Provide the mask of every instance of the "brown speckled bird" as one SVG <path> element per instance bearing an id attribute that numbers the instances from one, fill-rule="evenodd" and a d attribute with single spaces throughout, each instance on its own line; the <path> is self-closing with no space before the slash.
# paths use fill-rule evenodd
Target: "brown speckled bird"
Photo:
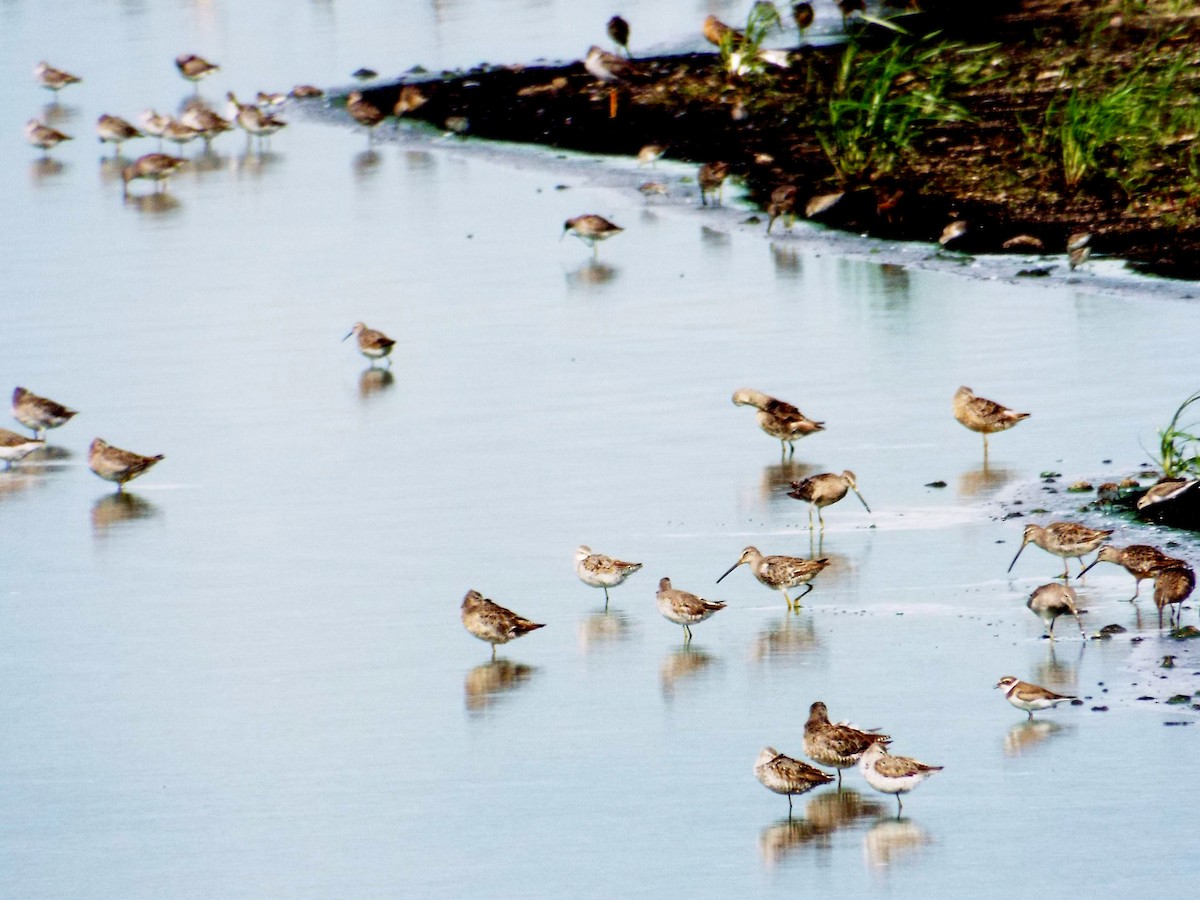
<path id="1" fill-rule="evenodd" d="M 804 753 L 820 764 L 835 767 L 838 771 L 838 784 L 841 788 L 841 770 L 855 765 L 872 744 L 888 744 L 891 740 L 890 736 L 870 730 L 861 730 L 845 723 L 835 724 L 830 721 L 825 702 L 818 701 L 811 704 L 809 716 L 804 728 Z"/>
<path id="2" fill-rule="evenodd" d="M 506 643 L 545 626 L 522 617 L 484 597 L 476 590 L 469 590 L 465 596 L 461 606 L 461 619 L 466 630 L 474 636 L 492 645 L 492 657 L 494 660 L 497 645 Z"/>
<path id="3" fill-rule="evenodd" d="M 961 386 L 953 397 L 953 412 L 955 419 L 967 428 L 983 435 L 985 457 L 988 449 L 987 435 L 993 433 L 1008 430 L 1020 421 L 1029 417 L 1030 413 L 1019 413 L 988 399 L 975 396 L 969 387 Z"/>
<path id="4" fill-rule="evenodd" d="M 1069 577 L 1067 562 L 1068 558 L 1077 558 L 1084 569 L 1082 557 L 1086 554 L 1096 550 L 1114 531 L 1093 529 L 1077 523 L 1069 522 L 1056 522 L 1044 527 L 1032 523 L 1025 526 L 1021 545 L 1008 568 L 1009 573 L 1026 545 L 1032 543 L 1049 553 L 1058 556 L 1064 560 L 1064 573 L 1061 577 L 1065 579 Z"/>
<path id="5" fill-rule="evenodd" d="M 1153 546 L 1136 544 L 1123 548 L 1119 548 L 1106 544 L 1100 547 L 1096 559 L 1082 570 L 1076 578 L 1081 578 L 1086 572 L 1099 563 L 1108 562 L 1123 566 L 1135 579 L 1135 592 L 1130 601 L 1134 600 L 1138 597 L 1141 581 L 1155 577 L 1155 570 L 1176 565 L 1185 565 L 1184 561 L 1171 557 Z"/>

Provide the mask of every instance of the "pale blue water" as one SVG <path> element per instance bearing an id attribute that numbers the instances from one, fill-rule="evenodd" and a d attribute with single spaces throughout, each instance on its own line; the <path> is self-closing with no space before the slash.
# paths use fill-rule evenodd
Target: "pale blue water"
<path id="1" fill-rule="evenodd" d="M 571 55 L 600 40 L 611 7 L 595 3 L 6 3 L 0 7 L 3 228 L 0 391 L 21 383 L 82 411 L 51 438 L 59 457 L 0 474 L 0 809 L 0 893 L 11 897 L 792 896 L 801 891 L 889 897 L 1061 895 L 1184 895 L 1198 871 L 1185 842 L 1196 819 L 1183 781 L 1196 755 L 1195 713 L 1144 700 L 1199 690 L 1200 649 L 1161 638 L 1143 600 L 1140 633 L 1126 574 L 1102 565 L 1081 588 L 1089 631 L 1119 621 L 1144 641 L 1046 643 L 1023 601 L 1060 563 L 1031 547 L 1006 577 L 1023 520 L 1001 521 L 997 498 L 1031 490 L 1045 468 L 1098 481 L 1134 470 L 1192 381 L 1200 310 L 1166 293 L 1105 295 L 1079 283 L 1021 284 L 876 264 L 868 247 L 843 257 L 809 231 L 772 244 L 742 218 L 641 199 L 611 167 L 517 151 L 494 153 L 418 135 L 364 157 L 365 138 L 290 111 L 268 157 L 246 156 L 240 135 L 217 142 L 218 162 L 174 179 L 168 209 L 124 203 L 90 131 L 99 113 L 175 108 L 190 90 L 171 64 L 177 52 L 198 51 L 222 63 L 203 95 L 343 82 L 359 64 L 387 71 Z M 833 828 L 830 790 L 797 799 L 796 826 L 750 771 L 764 744 L 798 756 L 808 704 L 819 698 L 839 717 L 890 731 L 895 751 L 946 767 L 906 800 L 904 820 L 853 771 L 845 776 L 867 813 Z M 797 616 L 742 569 L 713 585 L 745 546 L 834 560 Z M 29 73 L 41 56 L 86 78 L 63 95 L 61 171 L 37 166 L 19 130 L 46 102 Z M 800 445 L 792 467 L 729 396 L 743 385 L 783 396 L 829 426 Z M 501 665 L 458 624 L 458 603 L 472 586 L 548 627 L 500 650 Z M 852 468 L 874 516 L 850 500 L 830 509 L 822 546 L 810 546 L 804 507 L 782 496 L 793 477 Z M 1034 416 L 993 441 L 989 468 L 981 467 L 980 440 L 950 418 L 950 397 L 961 382 Z M 85 467 L 94 436 L 166 459 L 118 500 Z M 661 576 L 730 605 L 698 628 L 690 652 L 653 607 Z M 570 561 L 577 544 L 646 563 L 602 613 L 603 595 L 577 582 Z M 1005 673 L 1094 698 L 1025 723 L 991 686 Z M 686 47 L 709 4 L 672 12 L 644 2 L 621 9 L 648 43 Z M 627 227 L 592 263 L 578 241 L 556 242 L 565 217 L 597 211 Z M 341 337 L 359 319 L 398 339 L 390 380 L 381 380 Z M 1044 520 L 1071 514 L 1081 498 L 1046 493 Z M 1169 534 L 1122 530 L 1122 541 L 1165 542 Z M 655 170 L 684 198 L 680 168 Z M 712 4 L 734 22 L 745 10 Z"/>

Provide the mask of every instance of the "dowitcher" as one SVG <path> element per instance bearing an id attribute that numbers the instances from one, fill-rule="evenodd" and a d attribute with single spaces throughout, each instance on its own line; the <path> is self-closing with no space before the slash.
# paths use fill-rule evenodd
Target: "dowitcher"
<path id="1" fill-rule="evenodd" d="M 1064 579 L 1070 577 L 1066 561 L 1070 558 L 1077 558 L 1085 569 L 1082 559 L 1084 555 L 1098 548 L 1114 531 L 1110 530 L 1097 530 L 1074 522 L 1056 522 L 1044 527 L 1034 524 L 1025 525 L 1021 546 L 1014 557 L 1007 571 L 1011 571 L 1025 546 L 1032 543 L 1049 553 L 1064 559 Z"/>
<path id="2" fill-rule="evenodd" d="M 200 131 L 174 119 L 170 119 L 163 129 L 162 138 L 176 144 L 182 150 L 183 146 L 195 140 L 201 136 Z"/>
<path id="3" fill-rule="evenodd" d="M 587 585 L 604 589 L 607 610 L 609 599 L 608 588 L 620 585 L 631 575 L 642 568 L 643 564 L 623 561 L 601 554 L 593 553 L 589 547 L 582 545 L 575 551 L 575 570 L 578 577 Z"/>
<path id="4" fill-rule="evenodd" d="M 13 463 L 19 461 L 32 452 L 44 446 L 44 440 L 24 436 L 6 429 L 0 428 L 0 460 L 5 461 L 5 469 L 11 469 Z"/>
<path id="5" fill-rule="evenodd" d="M 42 123 L 36 119 L 31 119 L 26 124 L 24 130 L 27 142 L 36 148 L 41 149 L 48 157 L 48 151 L 62 142 L 74 139 L 70 135 Z"/>
<path id="6" fill-rule="evenodd" d="M 593 44 L 589 49 L 583 61 L 584 69 L 599 81 L 609 85 L 629 80 L 641 72 L 639 67 L 627 58 L 605 51 Z"/>
<path id="7" fill-rule="evenodd" d="M 1136 508 L 1140 513 L 1149 510 L 1153 513 L 1152 506 L 1174 500 L 1177 495 L 1194 488 L 1199 483 L 1197 479 L 1165 478 L 1149 488 L 1136 502 Z"/>
<path id="8" fill-rule="evenodd" d="M 92 471 L 101 478 L 117 483 L 118 492 L 122 491 L 125 483 L 139 476 L 165 457 L 161 454 L 154 456 L 145 456 L 112 446 L 100 438 L 96 438 L 90 446 L 88 462 Z"/>
<path id="9" fill-rule="evenodd" d="M 607 23 L 607 31 L 608 35 L 619 48 L 623 49 L 627 57 L 632 57 L 628 45 L 630 34 L 630 27 L 627 21 L 619 15 L 613 15 Z"/>
<path id="10" fill-rule="evenodd" d="M 742 564 L 747 564 L 755 578 L 764 586 L 782 593 L 789 609 L 799 608 L 801 598 L 813 590 L 812 579 L 829 565 L 828 558 L 812 559 L 797 558 L 779 555 L 764 556 L 757 548 L 750 546 L 744 549 L 738 561 L 717 579 L 717 584 Z M 793 600 L 787 590 L 802 584 L 806 585 L 806 590 Z"/>
<path id="11" fill-rule="evenodd" d="M 794 185 L 789 184 L 778 187 L 772 192 L 767 211 L 769 218 L 767 231 L 769 235 L 775 219 L 783 217 L 785 228 L 790 229 L 794 221 L 796 204 L 798 196 L 798 188 Z"/>
<path id="12" fill-rule="evenodd" d="M 140 179 L 152 181 L 155 185 L 155 191 L 165 190 L 167 179 L 178 169 L 186 164 L 186 160 L 161 153 L 151 153 L 143 155 L 122 169 L 123 191 L 128 196 L 128 186 L 131 181 Z"/>
<path id="13" fill-rule="evenodd" d="M 390 368 L 390 355 L 396 342 L 388 337 L 380 331 L 368 328 L 363 322 L 356 322 L 349 333 L 342 340 L 346 340 L 353 336 L 357 336 L 357 342 L 360 353 L 372 361 L 372 367 L 377 359 L 384 359 Z"/>
<path id="14" fill-rule="evenodd" d="M 384 113 L 377 107 L 365 99 L 360 91 L 351 91 L 347 97 L 346 106 L 347 113 L 359 124 L 367 128 L 368 143 L 372 142 L 374 129 L 385 119 Z"/>
<path id="15" fill-rule="evenodd" d="M 1158 612 L 1159 627 L 1162 628 L 1162 610 L 1169 605 L 1177 605 L 1175 610 L 1169 613 L 1169 622 L 1173 618 L 1177 627 L 1182 614 L 1182 603 L 1190 596 L 1195 586 L 1195 574 L 1191 567 L 1184 563 L 1168 566 L 1156 571 L 1154 585 L 1154 599 Z"/>
<path id="16" fill-rule="evenodd" d="M 233 126 L 231 122 L 210 109 L 198 103 L 189 105 L 179 119 L 181 123 L 195 130 L 205 142 L 206 151 L 210 146 L 213 139 L 220 134 L 232 130 Z"/>
<path id="17" fill-rule="evenodd" d="M 198 82 L 219 69 L 218 65 L 214 64 L 195 54 L 183 54 L 176 57 L 175 62 L 177 68 L 182 76 L 193 84 L 198 91 Z"/>
<path id="18" fill-rule="evenodd" d="M 756 419 L 762 431 L 781 441 L 781 451 L 794 455 L 794 441 L 817 432 L 824 430 L 824 423 L 807 418 L 797 407 L 752 389 L 744 388 L 734 392 L 732 400 L 735 405 L 748 405 L 757 409 Z"/>
<path id="19" fill-rule="evenodd" d="M 864 731 L 844 723 L 835 724 L 830 721 L 826 705 L 820 701 L 812 703 L 804 729 L 803 745 L 805 754 L 818 763 L 836 768 L 838 772 L 838 785 L 840 790 L 842 777 L 841 770 L 855 765 L 872 744 L 888 744 L 891 740 L 890 736 L 873 731 Z"/>
<path id="20" fill-rule="evenodd" d="M 855 474 L 849 470 L 844 470 L 841 474 L 823 473 L 806 478 L 799 482 L 792 482 L 792 490 L 788 492 L 788 496 L 809 503 L 809 523 L 812 530 L 812 509 L 816 507 L 821 530 L 825 528 L 822 512 L 823 508 L 840 501 L 851 489 L 867 511 L 871 512 L 869 506 L 857 488 Z"/>
<path id="21" fill-rule="evenodd" d="M 566 219 L 560 239 L 570 232 L 592 248 L 593 256 L 597 255 L 597 243 L 608 239 L 617 234 L 621 233 L 624 229 L 601 216 L 593 214 L 586 214 Z"/>
<path id="22" fill-rule="evenodd" d="M 1028 712 L 1028 718 L 1032 720 L 1034 711 L 1052 708 L 1058 704 L 1075 700 L 1073 696 L 1061 695 L 1034 684 L 1018 680 L 1015 676 L 1003 676 L 994 687 L 1003 689 L 1006 698 L 1011 705 Z"/>
<path id="23" fill-rule="evenodd" d="M 287 94 L 280 92 L 267 92 L 259 90 L 256 94 L 255 101 L 258 106 L 268 108 L 276 108 L 281 106 L 287 101 Z"/>
<path id="24" fill-rule="evenodd" d="M 476 590 L 469 590 L 465 596 L 461 608 L 461 618 L 464 626 L 474 637 L 492 644 L 492 658 L 495 659 L 495 645 L 506 643 L 545 626 L 522 617 L 484 597 Z"/>
<path id="25" fill-rule="evenodd" d="M 765 747 L 760 753 L 754 765 L 754 773 L 759 782 L 770 791 L 787 796 L 789 805 L 789 816 L 792 811 L 792 797 L 803 794 L 815 788 L 834 781 L 834 777 L 823 771 L 781 753 L 772 747 Z"/>
<path id="26" fill-rule="evenodd" d="M 23 425 L 33 431 L 35 437 L 44 438 L 48 429 L 60 427 L 76 415 L 77 411 L 69 408 L 53 400 L 35 394 L 19 386 L 14 389 L 11 409 L 13 417 Z"/>
<path id="27" fill-rule="evenodd" d="M 730 167 L 728 163 L 721 161 L 703 164 L 699 167 L 697 179 L 700 190 L 702 205 L 708 205 L 707 196 L 715 192 L 716 196 L 713 205 L 720 205 L 723 184 L 729 173 Z"/>
<path id="28" fill-rule="evenodd" d="M 1097 504 L 1103 504 L 1111 511 L 1115 503 L 1121 499 L 1121 488 L 1119 484 L 1114 482 L 1106 482 L 1099 485 L 1097 489 Z"/>
<path id="29" fill-rule="evenodd" d="M 862 755 L 859 765 L 865 779 L 871 787 L 882 793 L 895 795 L 898 803 L 898 816 L 902 810 L 900 795 L 911 791 L 934 773 L 941 771 L 943 767 L 926 764 L 909 757 L 893 756 L 889 754 L 882 743 L 874 742 Z"/>
<path id="30" fill-rule="evenodd" d="M 160 115 L 153 109 L 148 108 L 140 114 L 139 119 L 146 134 L 159 138 L 159 145 L 161 149 L 161 142 L 165 128 L 170 121 L 168 116 Z"/>
<path id="31" fill-rule="evenodd" d="M 692 634 L 690 625 L 699 623 L 727 606 L 724 602 L 706 600 L 690 593 L 672 588 L 670 579 L 663 577 L 660 582 L 656 597 L 657 610 L 669 621 L 682 625 L 685 633 L 685 643 L 691 642 Z"/>
<path id="32" fill-rule="evenodd" d="M 1135 593 L 1129 600 L 1135 600 L 1139 595 L 1141 580 L 1153 578 L 1155 570 L 1173 565 L 1183 565 L 1183 561 L 1169 556 L 1153 546 L 1147 545 L 1133 545 L 1123 548 L 1119 548 L 1106 544 L 1100 547 L 1096 559 L 1082 570 L 1076 578 L 1081 578 L 1086 572 L 1099 563 L 1108 562 L 1123 566 L 1135 579 Z"/>
<path id="33" fill-rule="evenodd" d="M 321 89 L 315 86 L 306 84 L 295 85 L 289 94 L 296 99 L 315 99 L 325 97 L 325 92 Z"/>
<path id="34" fill-rule="evenodd" d="M 42 87 L 55 93 L 72 84 L 80 83 L 82 79 L 66 71 L 50 66 L 46 61 L 40 61 L 33 71 L 36 79 Z"/>
<path id="35" fill-rule="evenodd" d="M 799 31 L 803 34 L 813 23 L 815 16 L 813 5 L 809 2 L 799 2 L 792 5 L 792 16 Z"/>
<path id="36" fill-rule="evenodd" d="M 653 165 L 661 158 L 668 148 L 667 145 L 654 144 L 647 144 L 640 148 L 637 157 L 638 165 Z"/>
<path id="37" fill-rule="evenodd" d="M 967 428 L 983 435 L 985 456 L 988 448 L 987 435 L 1011 428 L 1020 421 L 1029 417 L 1030 413 L 1019 413 L 988 399 L 975 396 L 970 387 L 960 386 L 953 398 L 953 412 L 955 419 Z"/>
<path id="38" fill-rule="evenodd" d="M 1055 621 L 1060 615 L 1071 614 L 1080 628 L 1081 638 L 1085 637 L 1079 614 L 1087 611 L 1078 609 L 1078 599 L 1075 591 L 1071 587 L 1055 583 L 1048 583 L 1037 588 L 1027 600 L 1026 606 L 1048 626 L 1048 638 L 1054 640 L 1053 631 Z"/>
<path id="39" fill-rule="evenodd" d="M 235 119 L 239 127 L 246 131 L 249 140 L 254 137 L 262 140 L 272 135 L 286 126 L 286 122 L 264 112 L 254 105 L 240 103 L 233 92 L 227 92 L 227 99 L 237 110 Z"/>
<path id="40" fill-rule="evenodd" d="M 422 90 L 415 85 L 408 84 L 401 87 L 396 101 L 393 107 L 393 115 L 398 119 L 407 114 L 414 112 L 426 104 L 430 98 Z"/>
<path id="41" fill-rule="evenodd" d="M 119 157 L 121 144 L 126 141 L 145 136 L 143 132 L 126 120 L 118 116 L 102 114 L 97 121 L 96 130 L 100 143 L 113 143 L 115 147 L 114 158 Z"/>

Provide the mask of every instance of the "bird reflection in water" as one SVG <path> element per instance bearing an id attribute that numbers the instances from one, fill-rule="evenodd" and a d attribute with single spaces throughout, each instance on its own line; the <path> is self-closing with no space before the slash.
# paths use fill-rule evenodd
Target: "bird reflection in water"
<path id="1" fill-rule="evenodd" d="M 800 254 L 794 247 L 776 242 L 769 244 L 773 266 L 776 276 L 782 279 L 793 279 L 799 277 L 802 273 L 802 267 Z"/>
<path id="2" fill-rule="evenodd" d="M 600 645 L 615 643 L 628 639 L 632 633 L 628 617 L 612 609 L 608 611 L 597 611 L 587 616 L 580 622 L 579 631 L 580 648 L 585 655 Z"/>
<path id="3" fill-rule="evenodd" d="M 35 184 L 54 179 L 65 171 L 65 164 L 56 159 L 46 156 L 37 159 L 30 163 L 30 178 Z"/>
<path id="4" fill-rule="evenodd" d="M 776 464 L 763 466 L 760 484 L 760 496 L 762 500 L 791 510 L 795 504 L 786 495 L 793 481 L 800 481 L 812 474 L 814 466 L 790 459 Z"/>
<path id="5" fill-rule="evenodd" d="M 1016 724 L 1005 734 L 1004 745 L 1004 752 L 1007 757 L 1019 757 L 1048 739 L 1060 734 L 1066 733 L 1069 729 L 1059 723 L 1043 719 L 1027 719 Z"/>
<path id="6" fill-rule="evenodd" d="M 44 481 L 44 479 L 26 469 L 28 467 L 21 466 L 6 470 L 0 470 L 0 503 L 10 496 L 16 495 Z"/>
<path id="7" fill-rule="evenodd" d="M 77 117 L 78 108 L 74 106 L 66 106 L 54 101 L 54 103 L 43 105 L 41 121 L 55 128 L 69 123 Z"/>
<path id="8" fill-rule="evenodd" d="M 377 174 L 382 157 L 375 149 L 369 149 L 358 153 L 353 157 L 352 166 L 356 180 L 362 181 Z"/>
<path id="9" fill-rule="evenodd" d="M 126 522 L 149 518 L 158 514 L 158 507 L 133 493 L 123 491 L 104 495 L 92 506 L 91 519 L 93 529 L 99 536 L 111 528 Z"/>
<path id="10" fill-rule="evenodd" d="M 394 383 L 394 377 L 392 371 L 387 368 L 381 368 L 372 366 L 364 370 L 360 376 L 359 383 L 359 394 L 361 399 L 365 400 L 370 399 L 373 395 L 383 393 L 392 387 Z"/>
<path id="11" fill-rule="evenodd" d="M 789 613 L 778 622 L 759 634 L 754 645 L 753 658 L 759 662 L 775 659 L 794 659 L 821 649 L 821 642 L 816 633 L 812 617 L 798 617 Z"/>
<path id="12" fill-rule="evenodd" d="M 880 821 L 868 831 L 864 839 L 864 851 L 868 863 L 875 867 L 886 867 L 915 852 L 932 841 L 928 833 L 910 820 L 889 818 Z"/>
<path id="13" fill-rule="evenodd" d="M 1014 478 L 1016 474 L 1013 470 L 995 467 L 989 467 L 985 459 L 982 466 L 962 472 L 959 478 L 959 494 L 964 497 L 973 497 L 994 492 L 1003 487 Z"/>
<path id="14" fill-rule="evenodd" d="M 830 845 L 829 837 L 830 832 L 812 824 L 805 819 L 790 818 L 781 820 L 765 828 L 760 832 L 759 848 L 764 863 L 769 869 L 783 862 L 788 856 L 805 847 L 817 846 L 827 850 Z"/>
<path id="15" fill-rule="evenodd" d="M 1087 642 L 1083 641 L 1079 642 L 1077 650 L 1066 649 L 1063 656 L 1059 656 L 1059 651 L 1054 642 L 1047 641 L 1048 653 L 1044 661 L 1036 666 L 1036 683 L 1058 693 L 1074 694 L 1078 686 L 1077 674 Z"/>
<path id="16" fill-rule="evenodd" d="M 426 151 L 410 151 L 402 152 L 401 157 L 407 169 L 417 173 L 427 173 L 436 168 L 437 161 L 434 155 Z"/>
<path id="17" fill-rule="evenodd" d="M 200 175 L 220 171 L 228 159 L 214 152 L 210 147 L 203 152 L 192 158 L 187 171 L 194 175 Z"/>
<path id="18" fill-rule="evenodd" d="M 680 684 L 701 674 L 716 661 L 714 657 L 705 651 L 688 645 L 670 652 L 664 657 L 660 666 L 660 682 L 663 695 L 668 699 L 672 698 Z"/>
<path id="19" fill-rule="evenodd" d="M 506 695 L 516 690 L 529 681 L 537 670 L 535 667 L 510 661 L 506 659 L 494 659 L 468 670 L 464 684 L 464 700 L 467 711 L 471 713 L 479 713 L 486 710 Z"/>
<path id="20" fill-rule="evenodd" d="M 730 234 L 724 231 L 716 229 L 706 225 L 702 225 L 700 229 L 701 242 L 706 248 L 727 250 L 731 247 L 732 241 Z"/>
<path id="21" fill-rule="evenodd" d="M 234 171 L 240 175 L 246 175 L 253 178 L 261 177 L 269 167 L 273 166 L 280 162 L 282 158 L 280 154 L 265 150 L 256 150 L 248 143 L 245 152 L 241 155 L 235 158 Z"/>
<path id="22" fill-rule="evenodd" d="M 843 788 L 842 792 L 826 791 L 814 795 L 806 805 L 803 819 L 784 819 L 764 829 L 760 834 L 759 844 L 764 863 L 769 867 L 779 864 L 789 854 L 805 847 L 830 848 L 832 835 L 837 831 L 876 818 L 884 812 L 884 804 L 865 798 L 853 789 Z"/>
<path id="23" fill-rule="evenodd" d="M 168 215 L 177 212 L 181 207 L 181 202 L 173 195 L 164 191 L 157 191 L 146 194 L 127 194 L 123 200 L 126 206 L 136 209 L 139 213 L 149 215 Z"/>
<path id="24" fill-rule="evenodd" d="M 576 269 L 565 274 L 568 288 L 583 288 L 606 285 L 615 280 L 620 270 L 596 259 L 589 259 L 588 261 Z"/>

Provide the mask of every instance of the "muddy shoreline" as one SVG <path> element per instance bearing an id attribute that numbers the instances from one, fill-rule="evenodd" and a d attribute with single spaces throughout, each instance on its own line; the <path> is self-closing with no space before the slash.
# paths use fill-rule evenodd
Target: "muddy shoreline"
<path id="1" fill-rule="evenodd" d="M 817 220 L 831 227 L 882 239 L 936 242 L 952 222 L 967 226 L 946 248 L 968 254 L 1017 252 L 1065 255 L 1069 235 L 1090 232 L 1092 253 L 1122 258 L 1139 271 L 1176 278 L 1200 280 L 1200 198 L 1174 188 L 1193 161 L 1190 133 L 1163 151 L 1159 172 L 1135 193 L 1099 175 L 1067 188 L 1046 157 L 1030 153 L 1031 136 L 1078 83 L 1080 71 L 1099 72 L 1101 58 L 1114 72 L 1158 53 L 1163 62 L 1200 52 L 1200 17 L 1133 19 L 1111 11 L 1112 4 L 1028 0 L 984 22 L 963 23 L 929 14 L 902 18 L 911 42 L 938 43 L 963 73 L 948 94 L 968 115 L 927 127 L 894 167 L 849 178 L 832 163 L 805 100 L 837 78 L 845 46 L 801 46 L 792 50 L 790 66 L 742 78 L 730 76 L 717 53 L 637 59 L 635 76 L 611 89 L 586 72 L 582 64 L 489 67 L 433 78 L 422 72 L 398 82 L 363 88 L 366 101 L 392 112 L 406 83 L 418 87 L 420 104 L 405 116 L 482 138 L 602 154 L 635 155 L 646 143 L 668 144 L 666 158 L 695 163 L 725 160 L 756 202 L 765 208 L 772 191 L 784 184 L 796 186 L 799 215 L 813 197 L 841 195 Z M 858 38 L 863 54 L 883 52 L 894 37 L 877 29 Z"/>

